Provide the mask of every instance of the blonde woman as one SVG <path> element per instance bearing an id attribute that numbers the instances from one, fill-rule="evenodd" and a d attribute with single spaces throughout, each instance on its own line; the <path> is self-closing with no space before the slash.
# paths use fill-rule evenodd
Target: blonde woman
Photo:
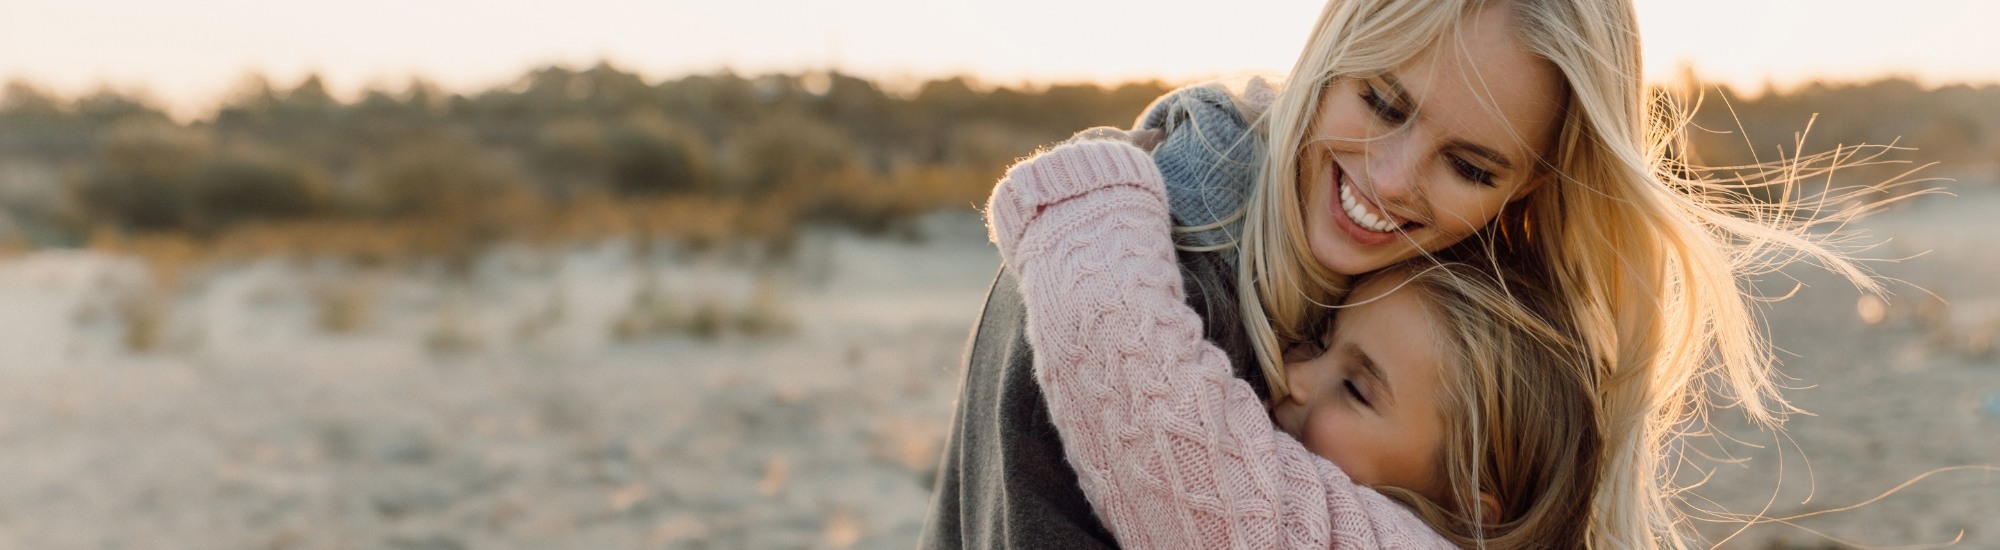
<path id="1" fill-rule="evenodd" d="M 1184 91 L 1164 99 L 1144 121 L 1168 130 L 1153 158 L 1164 177 L 1191 305 L 1204 318 L 1204 336 L 1224 350 L 1239 374 L 1269 400 L 1289 394 L 1282 351 L 1318 336 L 1353 278 L 1420 255 L 1482 256 L 1545 281 L 1605 371 L 1597 378 L 1607 456 L 1588 523 L 1594 547 L 1686 547 L 1664 462 L 1675 432 L 1710 403 L 1737 407 L 1754 420 L 1775 423 L 1786 409 L 1771 380 L 1767 348 L 1738 277 L 1776 257 L 1810 257 L 1866 286 L 1869 280 L 1839 253 L 1805 232 L 1805 221 L 1780 207 L 1748 207 L 1725 200 L 1735 184 L 1693 179 L 1670 158 L 1678 121 L 1644 88 L 1634 8 L 1625 0 L 1402 1 L 1332 0 L 1325 7 L 1296 66 L 1271 93 Z M 991 292 L 974 341 L 923 544 L 932 547 L 1084 547 L 1116 545 L 1078 488 L 1037 387 L 1015 277 L 1003 269 Z M 1794 164 L 1764 183 L 1785 184 L 1810 174 Z"/>

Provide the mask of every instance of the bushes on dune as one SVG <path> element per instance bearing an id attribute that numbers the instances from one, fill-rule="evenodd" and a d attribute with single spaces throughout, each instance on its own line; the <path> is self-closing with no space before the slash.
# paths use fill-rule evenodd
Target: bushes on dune
<path id="1" fill-rule="evenodd" d="M 250 77 L 210 116 L 178 123 L 142 98 L 106 90 L 69 101 L 22 82 L 10 83 L 0 101 L 0 161 L 41 163 L 60 175 L 67 203 L 60 210 L 60 219 L 24 220 L 74 234 L 165 232 L 213 239 L 249 227 L 303 223 L 430 227 L 464 246 L 582 226 L 661 232 L 667 238 L 785 239 L 799 223 L 827 223 L 881 232 L 924 212 L 975 205 L 1008 162 L 1089 125 L 1128 125 L 1143 106 L 1169 89 L 1158 82 L 1106 87 L 1087 84 L 1028 88 L 986 87 L 962 77 L 901 85 L 902 91 L 840 73 L 744 77 L 726 72 L 652 82 L 604 63 L 584 70 L 550 67 L 534 70 L 515 83 L 475 93 L 451 95 L 420 81 L 399 90 L 368 89 L 350 103 L 330 93 L 316 77 L 286 89 Z M 1892 143 L 1925 149 L 1909 158 L 1946 161 L 1940 176 L 1977 177 L 2000 173 L 2000 87 L 1925 89 L 1905 80 L 1818 87 L 1748 99 L 1721 88 L 1696 117 L 1695 157 L 1706 164 L 1741 164 L 1784 144 L 1815 113 L 1824 113 L 1806 139 L 1809 153 L 1843 143 Z M 683 210 L 645 205 L 656 201 L 709 206 L 700 218 L 717 227 L 696 227 L 692 220 L 648 220 L 640 213 Z M 578 207 L 604 219 L 578 224 Z"/>

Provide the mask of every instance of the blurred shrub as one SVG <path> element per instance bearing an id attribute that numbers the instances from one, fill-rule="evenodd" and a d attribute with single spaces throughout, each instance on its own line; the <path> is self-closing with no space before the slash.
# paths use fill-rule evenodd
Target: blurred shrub
<path id="1" fill-rule="evenodd" d="M 438 139 L 409 144 L 389 154 L 366 182 L 364 194 L 357 200 L 380 216 L 397 217 L 465 212 L 503 194 L 528 188 L 519 174 L 502 165 L 500 160 L 473 145 L 453 140 Z"/>
<path id="2" fill-rule="evenodd" d="M 67 102 L 22 82 L 8 86 L 0 117 L 0 158 L 35 144 L 37 159 L 79 158 L 69 184 L 77 232 L 101 225 L 139 233 L 161 231 L 216 236 L 254 225 L 265 237 L 229 239 L 241 249 L 264 249 L 313 227 L 307 220 L 394 222 L 427 236 L 416 241 L 468 245 L 517 229 L 526 216 L 569 227 L 569 214 L 535 211 L 552 207 L 603 209 L 585 199 L 602 195 L 618 203 L 657 197 L 728 206 L 687 220 L 663 219 L 636 211 L 618 216 L 623 227 L 696 242 L 743 238 L 782 240 L 804 220 L 878 230 L 930 209 L 967 204 L 982 193 L 1004 164 L 1081 126 L 1126 122 L 1165 87 L 1152 83 L 1108 89 L 1088 84 L 1033 90 L 983 87 L 963 78 L 940 81 L 899 96 L 870 81 L 838 73 L 741 77 L 733 74 L 699 75 L 653 84 L 607 63 L 579 71 L 560 67 L 537 69 L 513 84 L 468 95 L 449 95 L 419 81 L 400 92 L 366 89 L 355 103 L 343 103 L 314 76 L 286 86 L 255 75 L 244 80 L 210 119 L 178 124 L 139 98 L 108 91 Z M 63 137 L 84 136 L 86 148 Z"/>
<path id="3" fill-rule="evenodd" d="M 215 152 L 210 136 L 197 130 L 159 122 L 144 121 L 122 123 L 104 136 L 96 165 L 71 181 L 71 199 L 82 222 L 107 224 L 130 231 L 206 232 L 246 221 L 302 218 L 324 213 L 329 201 L 326 178 L 313 168 L 266 150 L 236 149 Z"/>
<path id="4" fill-rule="evenodd" d="M 207 227 L 226 227 L 249 221 L 296 219 L 314 217 L 325 213 L 331 206 L 330 189 L 324 175 L 314 168 L 269 152 L 249 150 L 225 152 L 207 161 L 198 175 L 192 200 L 200 222 Z"/>
<path id="5" fill-rule="evenodd" d="M 209 136 L 194 129 L 150 121 L 135 121 L 118 125 L 103 137 L 94 169 L 71 182 L 72 200 L 84 220 L 106 222 L 126 229 L 160 231 L 194 229 L 196 215 L 195 194 L 204 161 L 210 148 Z"/>
<path id="6" fill-rule="evenodd" d="M 625 117 L 608 131 L 603 140 L 607 167 L 613 188 L 621 194 L 645 195 L 709 190 L 713 185 L 712 155 L 706 142 L 695 132 L 673 123 L 655 111 L 647 110 Z"/>
<path id="7" fill-rule="evenodd" d="M 605 169 L 611 159 L 602 127 L 596 120 L 585 118 L 562 118 L 545 123 L 538 134 L 529 162 L 547 179 L 542 187 L 552 195 L 561 198 L 571 197 L 577 187 L 599 185 L 606 178 Z"/>
<path id="8" fill-rule="evenodd" d="M 841 178 L 852 177 L 850 171 L 856 167 L 857 152 L 852 142 L 837 130 L 818 120 L 795 114 L 780 114 L 768 118 L 747 129 L 739 142 L 735 144 L 736 154 L 733 159 L 731 191 L 740 195 L 760 196 L 782 189 L 800 189 L 837 184 Z"/>
<path id="9" fill-rule="evenodd" d="M 252 251 L 294 246 L 349 250 L 375 258 L 464 252 L 501 239 L 578 238 L 640 232 L 699 246 L 730 240 L 760 240 L 783 246 L 803 222 L 889 232 L 927 211 L 976 205 L 1008 164 L 1085 126 L 1130 124 L 1146 104 L 1171 89 L 1160 82 L 1007 87 L 957 77 L 891 86 L 835 72 L 743 76 L 726 72 L 653 82 L 603 62 L 585 69 L 542 67 L 507 85 L 455 95 L 418 80 L 398 89 L 370 89 L 346 103 L 312 76 L 281 86 L 261 77 L 247 77 L 213 114 L 187 123 L 174 121 L 140 95 L 104 90 L 68 100 L 21 81 L 8 83 L 0 100 L 0 165 L 36 164 L 20 173 L 48 174 L 65 219 L 36 242 L 81 242 L 95 230 L 178 233 Z M 1737 165 L 1791 156 L 1796 136 L 1818 114 L 1802 148 L 1807 154 L 1865 142 L 1920 148 L 1895 159 L 1945 164 L 1924 174 L 1966 179 L 2000 177 L 2000 86 L 1927 88 L 1904 78 L 1865 83 L 1817 85 L 1751 97 L 1713 86 L 1691 130 L 1692 158 L 1701 165 Z M 1814 187 L 1875 184 L 1914 164 L 1849 171 L 1808 182 Z M 1774 200 L 1782 189 L 1765 188 L 1746 191 L 1741 200 Z M 24 213 L 23 193 L 8 193 L 0 208 Z"/>

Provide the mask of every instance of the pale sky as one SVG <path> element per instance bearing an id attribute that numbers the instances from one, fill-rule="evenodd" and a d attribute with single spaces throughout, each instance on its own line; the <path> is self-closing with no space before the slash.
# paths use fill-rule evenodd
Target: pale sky
<path id="1" fill-rule="evenodd" d="M 144 90 L 184 111 L 204 111 L 250 72 L 264 73 L 285 87 L 311 72 L 321 73 L 336 93 L 346 95 L 374 82 L 398 88 L 416 73 L 453 90 L 473 90 L 510 81 L 534 66 L 557 63 L 582 68 L 602 58 L 654 80 L 727 67 L 744 74 L 834 67 L 870 78 L 907 80 L 968 73 L 988 82 L 1111 81 L 1155 77 L 1172 81 L 1256 73 L 1282 73 L 1293 61 L 1322 2 L 1314 0 L 839 0 L 568 0 L 560 3 L 517 0 L 172 0 L 0 0 L 0 81 L 23 78 L 72 96 L 104 85 Z M 1703 76 L 1755 89 L 1768 78 L 1784 87 L 1809 78 L 1863 79 L 1891 72 L 1915 76 L 1927 82 L 2000 82 L 2000 0 L 1638 0 L 1650 78 L 1666 78 L 1681 61 L 1692 62 Z"/>

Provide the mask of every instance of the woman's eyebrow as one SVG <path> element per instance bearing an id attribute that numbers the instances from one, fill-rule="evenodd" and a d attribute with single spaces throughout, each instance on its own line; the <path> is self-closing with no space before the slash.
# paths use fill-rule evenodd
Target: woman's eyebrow
<path id="1" fill-rule="evenodd" d="M 1387 88 L 1388 95 L 1387 99 L 1391 105 L 1400 106 L 1414 114 L 1417 106 L 1413 97 L 1394 74 L 1385 72 L 1378 76 Z"/>

